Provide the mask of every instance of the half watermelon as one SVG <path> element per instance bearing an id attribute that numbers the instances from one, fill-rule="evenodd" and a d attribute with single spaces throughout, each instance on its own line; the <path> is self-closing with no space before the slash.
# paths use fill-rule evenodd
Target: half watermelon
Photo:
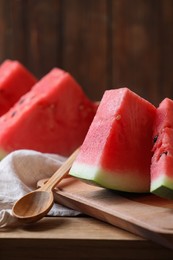
<path id="1" fill-rule="evenodd" d="M 70 175 L 81 179 L 87 182 L 111 189 L 129 192 L 148 192 L 150 188 L 150 170 L 152 142 L 152 132 L 153 122 L 155 115 L 156 108 L 150 103 L 127 88 L 119 88 L 121 89 L 107 90 L 104 94 L 99 106 L 95 117 L 91 125 L 84 141 L 81 147 L 79 154 L 70 171 Z"/>
<path id="2" fill-rule="evenodd" d="M 154 143 L 153 150 L 154 154 L 152 158 L 151 169 L 151 192 L 159 196 L 171 199 L 173 199 L 173 102 L 171 99 L 165 98 L 160 104 L 157 110 L 156 115 L 156 120 L 155 120 L 153 137 Z"/>
<path id="3" fill-rule="evenodd" d="M 42 152 L 55 153 L 67 156 L 73 152 L 77 147 L 81 145 L 95 114 L 98 105 L 96 105 L 88 99 L 76 81 L 66 72 L 57 68 L 54 68 L 37 83 L 27 94 L 23 95 L 17 103 L 4 115 L 0 119 L 0 147 L 2 154 L 5 154 L 18 149 L 32 149 Z"/>
<path id="4" fill-rule="evenodd" d="M 20 63 L 18 61 L 6 60 L 1 64 L 0 69 L 0 116 L 7 112 L 18 100 L 21 96 L 30 90 L 32 86 L 36 83 L 37 79 Z"/>

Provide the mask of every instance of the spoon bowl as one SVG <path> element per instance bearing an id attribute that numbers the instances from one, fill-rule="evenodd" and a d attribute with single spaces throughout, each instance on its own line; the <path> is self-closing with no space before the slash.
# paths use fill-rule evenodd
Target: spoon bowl
<path id="1" fill-rule="evenodd" d="M 25 223 L 30 223 L 35 222 L 39 220 L 45 216 L 49 211 L 53 205 L 54 201 L 53 190 L 56 185 L 67 175 L 68 175 L 68 172 L 72 165 L 78 153 L 78 148 L 68 159 L 52 176 L 45 184 L 38 189 L 27 194 L 18 200 L 13 206 L 12 210 L 12 214 L 19 220 Z"/>
<path id="2" fill-rule="evenodd" d="M 17 201 L 17 202 L 13 208 L 13 215 L 22 221 L 26 223 L 37 221 L 46 215 L 49 211 L 53 205 L 54 202 L 53 193 L 49 191 L 50 192 L 40 190 L 36 190 L 36 191 L 31 192 L 26 195 Z M 31 218 L 32 215 L 32 220 Z M 34 221 L 33 219 L 34 217 Z"/>

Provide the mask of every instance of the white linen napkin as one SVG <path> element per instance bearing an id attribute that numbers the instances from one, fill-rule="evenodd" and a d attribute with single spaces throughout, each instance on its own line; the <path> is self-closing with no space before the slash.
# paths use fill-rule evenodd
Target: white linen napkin
<path id="1" fill-rule="evenodd" d="M 30 150 L 16 150 L 5 157 L 0 163 L 0 228 L 4 227 L 15 226 L 20 225 L 16 218 L 12 215 L 11 210 L 14 202 L 27 193 L 37 188 L 37 182 L 42 179 L 50 177 L 62 164 L 66 159 L 66 158 L 58 155 L 52 154 L 41 153 L 36 151 Z M 75 216 L 81 213 L 72 210 L 60 205 L 54 204 L 52 208 L 47 215 L 52 216 Z"/>

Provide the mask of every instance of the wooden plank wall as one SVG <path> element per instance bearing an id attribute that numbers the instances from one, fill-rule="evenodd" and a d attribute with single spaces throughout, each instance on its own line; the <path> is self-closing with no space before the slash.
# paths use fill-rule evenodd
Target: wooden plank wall
<path id="1" fill-rule="evenodd" d="M 75 77 L 89 97 L 94 100 L 99 100 L 106 89 L 121 87 L 126 86 L 150 101 L 157 105 L 165 97 L 173 98 L 173 0 L 24 0 L 0 0 L 0 62 L 7 58 L 17 59 L 30 69 L 36 76 L 40 78 L 52 68 L 56 66 L 68 71 Z"/>

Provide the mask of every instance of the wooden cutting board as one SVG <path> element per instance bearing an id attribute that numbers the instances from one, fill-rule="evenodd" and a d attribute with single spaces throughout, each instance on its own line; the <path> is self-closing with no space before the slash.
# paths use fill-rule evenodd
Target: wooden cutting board
<path id="1" fill-rule="evenodd" d="M 55 201 L 70 208 L 74 209 L 91 216 L 133 233 L 161 244 L 173 250 L 173 201 L 165 199 L 163 199 L 151 194 L 134 194 L 112 191 L 96 186 L 92 186 L 72 177 L 65 178 L 55 190 Z"/>

